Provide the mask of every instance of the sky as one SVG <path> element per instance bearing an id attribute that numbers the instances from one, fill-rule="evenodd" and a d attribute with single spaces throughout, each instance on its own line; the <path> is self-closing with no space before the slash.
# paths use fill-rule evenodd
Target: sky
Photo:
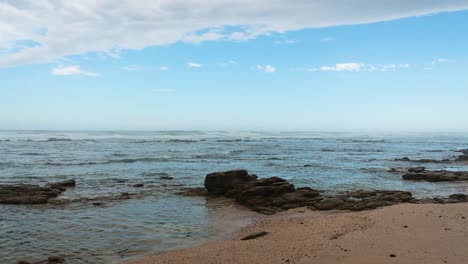
<path id="1" fill-rule="evenodd" d="M 0 129 L 71 130 L 243 130 L 306 131 L 345 131 L 468 132 L 468 0 L 352 0 L 344 2 L 337 0 L 256 0 L 207 0 L 111 1 L 0 0 Z"/>

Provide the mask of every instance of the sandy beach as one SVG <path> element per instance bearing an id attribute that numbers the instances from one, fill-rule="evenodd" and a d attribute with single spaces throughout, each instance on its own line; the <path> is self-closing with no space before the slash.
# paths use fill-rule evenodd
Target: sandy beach
<path id="1" fill-rule="evenodd" d="M 432 204 L 402 204 L 369 211 L 358 212 L 322 213 L 314 212 L 307 209 L 297 209 L 275 215 L 253 223 L 241 230 L 236 239 L 214 242 L 195 247 L 167 252 L 133 261 L 125 264 L 196 263 L 318 263 L 324 264 L 329 263 L 373 263 L 468 263 L 468 252 L 466 248 L 468 241 L 468 203 L 442 205 Z M 239 240 L 247 235 L 266 230 L 267 235 L 251 240 Z"/>

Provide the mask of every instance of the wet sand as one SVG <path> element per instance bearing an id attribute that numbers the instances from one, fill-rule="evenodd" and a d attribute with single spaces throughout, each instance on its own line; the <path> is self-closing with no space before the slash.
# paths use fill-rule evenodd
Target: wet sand
<path id="1" fill-rule="evenodd" d="M 241 230 L 236 239 L 213 242 L 196 247 L 166 252 L 158 255 L 150 256 L 129 263 L 133 264 L 190 263 L 269 263 L 318 263 L 322 264 L 333 263 L 361 264 L 392 263 L 468 263 L 468 203 L 439 205 L 431 204 L 426 205 L 404 204 L 364 212 L 330 213 L 325 214 L 302 209 L 276 215 L 253 223 Z M 267 231 L 267 235 L 256 239 L 244 241 L 239 239 L 245 236 L 258 231 Z"/>

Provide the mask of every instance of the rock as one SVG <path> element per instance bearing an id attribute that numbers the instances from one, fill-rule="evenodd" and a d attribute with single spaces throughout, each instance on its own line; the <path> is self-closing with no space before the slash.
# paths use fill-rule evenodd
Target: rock
<path id="1" fill-rule="evenodd" d="M 407 162 L 412 161 L 407 157 L 403 157 L 405 158 L 399 158 L 393 160 L 395 161 L 409 161 Z"/>
<path id="2" fill-rule="evenodd" d="M 468 181 L 468 172 L 459 171 L 457 172 L 441 170 L 430 171 L 423 169 L 425 170 L 409 171 L 401 177 L 405 180 L 409 180 L 424 181 L 433 182 L 454 181 Z"/>
<path id="3" fill-rule="evenodd" d="M 465 194 L 453 194 L 449 196 L 449 199 L 464 201 L 467 201 L 468 200 L 468 196 Z"/>
<path id="4" fill-rule="evenodd" d="M 307 207 L 312 210 L 350 210 L 354 211 L 375 209 L 380 207 L 403 203 L 446 203 L 463 202 L 468 201 L 468 197 L 463 194 L 455 194 L 445 198 L 435 197 L 436 198 L 415 199 L 410 192 L 394 190 L 359 190 L 324 196 L 321 192 L 308 187 L 297 188 L 292 184 L 281 178 L 277 177 L 264 178 L 260 179 L 244 170 L 239 170 L 210 174 L 205 179 L 205 185 L 211 188 L 206 191 L 201 188 L 195 188 L 185 189 L 177 194 L 191 196 L 207 195 L 207 193 L 211 195 L 222 195 L 228 198 L 233 198 L 236 202 L 262 214 L 273 214 L 277 212 L 294 208 Z M 407 170 L 407 175 L 422 175 L 435 172 L 428 171 L 423 167 L 415 167 Z M 448 173 L 459 178 L 465 175 L 461 172 L 444 172 L 441 174 Z"/>
<path id="5" fill-rule="evenodd" d="M 72 179 L 68 180 L 59 182 L 49 183 L 48 183 L 44 186 L 47 187 L 54 189 L 60 190 L 61 192 L 65 191 L 67 187 L 74 187 L 76 186 L 76 182 L 75 179 Z"/>
<path id="6" fill-rule="evenodd" d="M 414 168 L 410 168 L 406 171 L 410 172 L 415 173 L 421 173 L 425 171 L 426 170 L 425 167 L 412 167 Z"/>
<path id="7" fill-rule="evenodd" d="M 243 240 L 250 240 L 258 238 L 264 236 L 268 234 L 268 232 L 263 231 L 255 233 L 254 233 L 246 236 L 240 239 Z"/>
<path id="8" fill-rule="evenodd" d="M 452 160 L 446 159 L 441 160 L 427 159 L 421 159 L 413 160 L 407 157 L 403 157 L 405 158 L 398 158 L 393 160 L 396 161 L 412 162 L 417 163 L 450 163 L 451 161 Z"/>
<path id="9" fill-rule="evenodd" d="M 160 179 L 165 180 L 170 180 L 175 179 L 173 177 L 169 176 L 161 176 Z"/>
<path id="10" fill-rule="evenodd" d="M 57 256 L 49 256 L 48 259 L 48 263 L 51 264 L 65 263 L 65 259 L 61 257 Z"/>
<path id="11" fill-rule="evenodd" d="M 177 195 L 186 196 L 203 196 L 207 195 L 207 191 L 206 189 L 202 187 L 197 187 L 199 188 L 186 188 L 179 190 L 181 191 L 176 192 Z"/>
<path id="12" fill-rule="evenodd" d="M 136 184 L 135 184 L 131 187 L 139 188 L 144 187 L 144 184 L 140 183 Z"/>
<path id="13" fill-rule="evenodd" d="M 131 195 L 129 193 L 125 192 L 126 193 L 122 193 L 120 196 L 121 199 L 130 199 L 131 197 Z"/>
<path id="14" fill-rule="evenodd" d="M 30 261 L 26 260 L 20 260 L 20 262 L 19 260 L 17 264 L 32 264 Z"/>
<path id="15" fill-rule="evenodd" d="M 17 185 L 0 185 L 0 204 L 43 204 L 47 203 L 49 198 L 57 197 L 62 191 L 48 187 L 41 187 L 37 185 L 21 184 Z"/>
<path id="16" fill-rule="evenodd" d="M 230 190 L 231 190 L 236 186 L 240 184 L 249 182 L 256 179 L 256 176 L 247 174 L 249 173 L 245 170 L 230 170 L 232 171 L 218 172 L 212 173 L 207 175 L 205 179 L 205 187 L 210 195 L 223 195 Z"/>
<path id="17" fill-rule="evenodd" d="M 460 152 L 463 154 L 459 156 L 454 160 L 457 162 L 467 162 L 468 160 L 468 149 L 461 149 L 463 150 L 459 150 L 456 152 Z"/>

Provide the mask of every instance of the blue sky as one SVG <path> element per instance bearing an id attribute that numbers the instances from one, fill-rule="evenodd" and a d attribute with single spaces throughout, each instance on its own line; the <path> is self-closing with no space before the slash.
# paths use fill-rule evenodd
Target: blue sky
<path id="1" fill-rule="evenodd" d="M 139 36 L 129 32 L 129 38 L 123 38 L 124 30 L 113 36 L 105 36 L 113 27 L 102 26 L 105 30 L 82 24 L 70 24 L 65 39 L 53 34 L 58 22 L 43 21 L 35 26 L 15 24 L 14 19 L 0 21 L 0 33 L 3 28 L 9 37 L 0 42 L 0 129 L 102 129 L 149 130 L 182 129 L 215 130 L 386 131 L 432 131 L 455 132 L 468 131 L 468 47 L 468 20 L 467 1 L 446 1 L 456 6 L 415 7 L 409 14 L 404 5 L 415 1 L 401 1 L 402 7 L 389 14 L 379 14 L 361 22 L 353 17 L 322 22 L 320 17 L 315 20 L 288 24 L 262 22 L 263 27 L 253 22 L 249 25 L 250 18 L 239 18 L 241 22 L 219 22 L 216 16 L 192 28 L 176 28 L 167 33 L 144 31 Z M 36 10 L 47 13 L 39 7 L 14 6 L 0 0 L 0 11 L 14 8 L 23 15 Z M 296 17 L 286 12 L 281 18 L 294 21 Z M 154 21 L 152 14 L 138 14 L 150 21 Z M 362 10 L 355 17 L 365 17 L 367 10 Z M 89 7 L 86 12 L 102 13 Z M 200 22 L 196 15 L 193 24 Z M 206 23 L 213 23 L 213 27 L 206 27 Z M 368 13 L 377 12 L 370 7 Z M 248 11 L 240 10 L 240 15 Z"/>

